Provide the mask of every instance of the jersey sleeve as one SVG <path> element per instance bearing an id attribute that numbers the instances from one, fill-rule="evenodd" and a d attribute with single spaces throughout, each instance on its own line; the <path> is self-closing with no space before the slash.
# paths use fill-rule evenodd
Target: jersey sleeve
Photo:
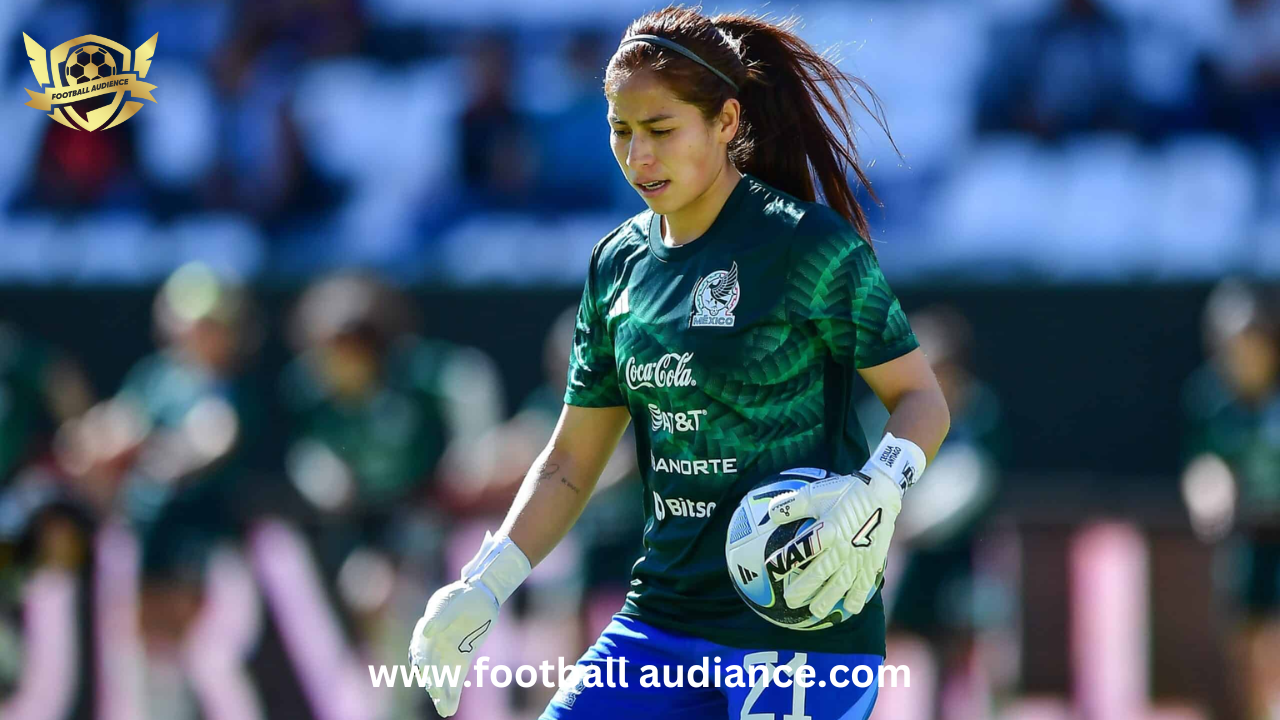
<path id="1" fill-rule="evenodd" d="M 564 400 L 565 404 L 583 407 L 605 407 L 620 406 L 624 403 L 618 380 L 612 335 L 608 331 L 605 314 L 601 308 L 603 302 L 596 279 L 600 250 L 599 245 L 593 254 L 576 319 Z"/>
<path id="2" fill-rule="evenodd" d="M 803 320 L 814 323 L 822 341 L 839 363 L 860 369 L 873 367 L 895 359 L 917 348 L 918 343 L 899 301 L 890 288 L 871 247 L 840 216 L 827 217 L 825 213 L 809 212 L 797 225 L 793 260 L 789 281 L 794 303 Z"/>

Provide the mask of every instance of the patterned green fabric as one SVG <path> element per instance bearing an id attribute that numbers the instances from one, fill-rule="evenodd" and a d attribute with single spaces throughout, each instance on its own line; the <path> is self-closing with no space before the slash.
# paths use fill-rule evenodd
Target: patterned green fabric
<path id="1" fill-rule="evenodd" d="M 627 406 L 636 427 L 639 464 L 645 484 L 645 553 L 633 569 L 632 588 L 623 611 L 658 625 L 732 646 L 884 654 L 884 616 L 878 597 L 861 616 L 829 630 L 806 633 L 775 628 L 756 616 L 735 596 L 722 554 L 728 519 L 744 494 L 771 474 L 796 466 L 816 466 L 844 473 L 859 469 L 868 456 L 867 446 L 853 410 L 855 370 L 882 364 L 917 348 L 917 342 L 867 243 L 830 207 L 798 200 L 747 176 L 738 184 L 713 226 L 696 241 L 674 248 L 662 244 L 659 217 L 645 211 L 618 228 L 595 247 L 578 316 L 564 402 L 583 407 Z"/>

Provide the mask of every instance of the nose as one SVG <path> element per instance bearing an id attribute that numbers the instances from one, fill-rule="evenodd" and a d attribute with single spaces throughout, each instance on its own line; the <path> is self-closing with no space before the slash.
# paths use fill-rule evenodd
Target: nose
<path id="1" fill-rule="evenodd" d="M 628 167 L 634 169 L 646 167 L 653 163 L 653 155 L 650 143 L 646 140 L 633 135 L 628 146 L 627 163 Z"/>

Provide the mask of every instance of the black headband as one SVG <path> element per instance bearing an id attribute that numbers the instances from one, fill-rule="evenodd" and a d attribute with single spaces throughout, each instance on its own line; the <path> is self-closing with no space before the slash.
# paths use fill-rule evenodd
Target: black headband
<path id="1" fill-rule="evenodd" d="M 641 34 L 625 38 L 619 45 L 619 49 L 633 42 L 646 42 L 670 49 L 701 65 L 730 85 L 736 91 L 740 90 L 738 85 L 725 74 L 715 68 L 691 51 L 675 42 L 655 35 Z"/>

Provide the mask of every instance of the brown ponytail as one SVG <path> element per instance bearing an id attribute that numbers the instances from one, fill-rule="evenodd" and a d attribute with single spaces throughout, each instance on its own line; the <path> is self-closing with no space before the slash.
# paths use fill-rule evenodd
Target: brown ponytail
<path id="1" fill-rule="evenodd" d="M 632 43 L 622 47 L 610 62 L 605 79 L 606 91 L 635 70 L 646 69 L 655 72 L 679 99 L 697 106 L 708 120 L 717 116 L 726 100 L 736 96 L 743 107 L 738 133 L 729 145 L 729 157 L 736 167 L 787 193 L 806 201 L 816 201 L 818 186 L 826 203 L 847 219 L 864 239 L 870 237 L 867 219 L 847 178 L 850 169 L 875 201 L 879 201 L 861 167 L 853 138 L 854 125 L 846 98 L 852 98 L 888 134 L 880 100 L 862 80 L 843 72 L 793 32 L 795 17 L 775 23 L 758 16 L 726 13 L 709 18 L 692 9 L 673 6 L 644 15 L 630 24 L 623 37 L 647 33 L 677 42 L 732 79 L 738 91 L 708 70 L 679 54 L 649 43 Z M 870 108 L 859 91 L 869 94 Z"/>

